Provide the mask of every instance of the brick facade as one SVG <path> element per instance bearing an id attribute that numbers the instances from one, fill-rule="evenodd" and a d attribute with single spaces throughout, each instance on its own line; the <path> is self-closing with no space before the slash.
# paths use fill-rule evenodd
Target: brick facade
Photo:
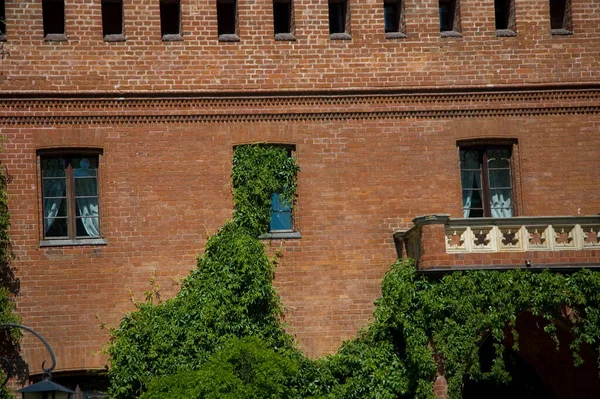
<path id="1" fill-rule="evenodd" d="M 311 357 L 333 352 L 369 320 L 382 277 L 396 257 L 392 233 L 410 228 L 417 215 L 440 214 L 462 217 L 461 186 L 457 141 L 468 139 L 509 138 L 518 141 L 514 168 L 517 211 L 520 216 L 574 216 L 600 213 L 600 85 L 599 2 L 588 1 L 572 3 L 573 35 L 553 36 L 550 32 L 548 0 L 516 1 L 516 37 L 495 36 L 493 1 L 461 0 L 461 37 L 440 38 L 437 2 L 405 1 L 406 39 L 385 39 L 380 1 L 350 1 L 351 40 L 331 41 L 327 26 L 327 2 L 295 1 L 295 41 L 274 41 L 271 3 L 239 1 L 239 42 L 218 42 L 214 3 L 182 1 L 183 41 L 161 42 L 158 2 L 124 1 L 126 42 L 103 42 L 99 2 L 66 2 L 66 42 L 44 42 L 40 2 L 7 0 L 5 58 L 0 63 L 0 134 L 8 138 L 0 157 L 13 178 L 9 188 L 16 270 L 22 286 L 17 306 L 24 323 L 44 335 L 56 351 L 59 370 L 99 369 L 106 363 L 99 351 L 108 338 L 99 321 L 114 326 L 133 307 L 130 296 L 141 298 L 155 269 L 165 299 L 177 292 L 177 282 L 192 269 L 208 238 L 232 215 L 230 176 L 233 145 L 255 142 L 294 144 L 301 171 L 295 225 L 302 239 L 266 241 L 267 245 L 284 253 L 274 279 L 286 309 L 286 320 L 301 346 Z M 100 169 L 101 228 L 107 245 L 41 247 L 42 223 L 38 150 L 52 148 L 101 148 Z M 22 344 L 34 372 L 46 355 L 32 338 Z"/>

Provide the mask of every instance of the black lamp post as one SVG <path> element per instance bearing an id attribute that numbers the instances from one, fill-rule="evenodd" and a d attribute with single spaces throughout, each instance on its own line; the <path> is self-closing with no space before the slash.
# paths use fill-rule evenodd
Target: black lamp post
<path id="1" fill-rule="evenodd" d="M 28 331 L 34 335 L 44 344 L 48 351 L 52 361 L 52 365 L 48 368 L 44 368 L 45 360 L 42 364 L 42 370 L 45 372 L 42 380 L 36 383 L 16 391 L 16 392 L 21 393 L 23 399 L 70 399 L 75 391 L 69 389 L 61 385 L 51 381 L 51 372 L 56 366 L 56 361 L 55 356 L 48 342 L 39 334 L 29 327 L 17 324 L 0 324 L 0 328 L 19 328 Z M 10 376 L 7 371 L 5 379 L 0 387 L 0 389 L 6 385 Z"/>

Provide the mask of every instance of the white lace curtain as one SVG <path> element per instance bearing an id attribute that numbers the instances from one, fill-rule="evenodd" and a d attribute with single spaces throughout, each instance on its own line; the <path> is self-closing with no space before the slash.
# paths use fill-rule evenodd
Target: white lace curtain
<path id="1" fill-rule="evenodd" d="M 99 227 L 99 219 L 97 191 L 97 181 L 95 168 L 90 169 L 90 162 L 86 159 L 82 159 L 78 168 L 74 169 L 75 185 L 75 199 L 77 211 L 77 220 L 80 221 L 87 236 L 94 237 L 100 236 Z M 65 209 L 67 205 L 62 203 L 66 200 L 66 184 L 65 171 L 63 167 L 53 167 L 44 170 L 44 208 L 45 234 L 48 234 L 51 228 L 58 219 L 67 216 L 65 211 L 61 212 L 61 208 Z"/>
<path id="2" fill-rule="evenodd" d="M 63 198 L 66 194 L 66 181 L 64 177 L 64 170 L 58 169 L 49 169 L 44 171 L 44 175 L 49 179 L 44 179 L 44 210 L 45 232 L 46 235 L 56 220 L 60 210 L 62 202 L 66 199 Z"/>
<path id="3" fill-rule="evenodd" d="M 512 217 L 512 191 L 510 187 L 510 166 L 508 162 L 510 154 L 507 150 L 500 149 L 498 150 L 488 150 L 488 160 L 493 163 L 489 164 L 493 169 L 488 174 L 490 212 L 492 217 Z M 466 218 L 470 217 L 473 205 L 473 195 L 481 195 L 482 189 L 481 163 L 478 151 L 475 150 L 461 151 L 461 176 L 463 192 L 463 217 Z"/>
<path id="4" fill-rule="evenodd" d="M 78 212 L 78 216 L 81 216 L 80 220 L 88 236 L 96 237 L 100 235 L 99 228 L 98 197 L 92 198 L 76 198 L 76 204 Z M 85 179 L 78 179 L 78 192 L 77 194 L 85 197 L 90 196 L 94 196 L 96 193 L 96 178 L 87 178 Z"/>

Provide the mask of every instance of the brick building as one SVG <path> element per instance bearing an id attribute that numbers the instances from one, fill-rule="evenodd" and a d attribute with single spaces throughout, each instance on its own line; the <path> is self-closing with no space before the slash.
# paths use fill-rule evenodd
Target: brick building
<path id="1" fill-rule="evenodd" d="M 600 265 L 600 185 L 600 3 L 592 0 L 340 0 L 210 1 L 170 0 L 0 0 L 2 20 L 0 75 L 0 134 L 7 138 L 0 158 L 13 178 L 9 188 L 16 270 L 22 284 L 17 308 L 25 323 L 44 335 L 55 350 L 62 383 L 72 382 L 89 370 L 103 370 L 106 359 L 99 352 L 107 338 L 99 322 L 114 326 L 132 308 L 131 295 L 141 298 L 155 269 L 165 298 L 177 292 L 176 282 L 191 270 L 208 237 L 232 215 L 230 177 L 233 146 L 257 142 L 290 146 L 302 169 L 293 223 L 264 242 L 284 252 L 274 280 L 287 311 L 287 320 L 301 347 L 312 357 L 332 352 L 369 320 L 382 276 L 399 254 L 417 257 L 423 270 L 518 267 L 592 267 Z M 22 346 L 34 374 L 46 355 L 40 344 L 27 336 Z M 550 381 L 541 377 L 558 398 L 567 390 Z"/>

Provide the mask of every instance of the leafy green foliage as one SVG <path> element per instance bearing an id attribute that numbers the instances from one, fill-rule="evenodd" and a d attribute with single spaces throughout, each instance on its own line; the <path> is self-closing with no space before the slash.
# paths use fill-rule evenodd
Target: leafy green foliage
<path id="1" fill-rule="evenodd" d="M 9 234 L 10 222 L 10 213 L 8 207 L 8 203 L 7 186 L 10 180 L 6 171 L 0 166 L 0 324 L 5 323 L 19 323 L 20 319 L 15 313 L 15 308 L 14 297 L 19 293 L 19 280 L 15 278 L 11 262 L 13 258 L 11 239 Z M 22 334 L 20 329 L 0 329 L 0 357 L 4 357 L 10 365 L 10 375 L 17 378 L 20 382 L 24 382 L 27 376 L 28 370 L 27 365 L 20 355 L 19 350 L 19 340 Z M 0 398 L 14 398 L 14 396 L 5 388 L 0 391 Z M 4 380 L 4 373 L 0 370 L 0 380 Z M 4 368 L 8 364 L 2 364 Z"/>
<path id="2" fill-rule="evenodd" d="M 260 340 L 254 337 L 247 337 L 242 339 L 235 338 L 229 341 L 222 350 L 214 354 L 196 371 L 181 372 L 174 375 L 153 380 L 147 392 L 141 396 L 141 399 L 183 398 L 192 399 L 215 398 L 224 399 L 284 399 L 299 398 L 289 382 L 299 372 L 299 366 L 297 361 L 281 354 L 268 347 Z"/>
<path id="3" fill-rule="evenodd" d="M 358 339 L 346 343 L 329 362 L 340 384 L 331 393 L 332 397 L 394 398 L 400 396 L 412 398 L 432 398 L 436 371 L 445 374 L 449 385 L 450 398 L 461 398 L 464 379 L 468 377 L 475 379 L 492 379 L 503 383 L 510 379 L 504 364 L 504 333 L 507 323 L 513 328 L 517 317 L 522 311 L 529 311 L 550 321 L 545 329 L 557 341 L 554 321 L 564 316 L 566 305 L 571 311 L 568 323 L 573 326 L 571 331 L 575 337 L 571 347 L 576 365 L 581 361 L 578 350 L 584 342 L 600 348 L 600 273 L 583 270 L 571 275 L 564 275 L 547 271 L 536 273 L 522 270 L 454 272 L 436 280 L 419 275 L 411 261 L 402 261 L 394 264 L 382 282 L 382 297 L 376 301 L 375 320 Z M 490 370 L 482 370 L 479 361 L 480 342 L 488 336 L 495 341 L 496 355 Z"/>
<path id="4" fill-rule="evenodd" d="M 141 394 L 151 377 L 175 374 L 183 370 L 197 370 L 211 354 L 220 349 L 233 337 L 256 336 L 273 349 L 293 351 L 292 340 L 285 332 L 280 322 L 282 314 L 280 302 L 272 284 L 273 266 L 264 249 L 264 244 L 233 224 L 229 223 L 208 240 L 204 257 L 199 259 L 198 266 L 183 283 L 181 291 L 174 299 L 158 304 L 147 303 L 141 304 L 138 310 L 125 317 L 118 328 L 111 331 L 111 341 L 108 351 L 112 361 L 109 376 L 111 380 L 111 395 L 117 398 L 128 398 Z"/>
<path id="5" fill-rule="evenodd" d="M 300 169 L 296 163 L 295 158 L 290 156 L 287 149 L 280 147 L 254 144 L 235 147 L 233 159 L 232 180 L 234 191 L 234 214 L 233 219 L 236 225 L 245 229 L 257 236 L 268 231 L 272 211 L 271 204 L 271 194 L 279 193 L 283 202 L 293 207 L 297 189 L 296 176 Z"/>
<path id="6" fill-rule="evenodd" d="M 175 298 L 158 304 L 152 302 L 156 289 L 146 295 L 148 300 L 123 319 L 118 328 L 111 330 L 111 340 L 107 350 L 111 360 L 109 375 L 111 382 L 110 395 L 115 398 L 131 398 L 143 393 L 155 377 L 172 376 L 173 382 L 189 377 L 193 380 L 207 378 L 224 359 L 218 356 L 208 368 L 203 368 L 209 357 L 224 348 L 231 339 L 250 336 L 259 338 L 264 346 L 289 359 L 294 359 L 309 375 L 316 370 L 310 361 L 302 357 L 293 345 L 293 339 L 284 330 L 281 320 L 283 315 L 280 302 L 272 284 L 273 264 L 266 254 L 262 243 L 256 237 L 267 232 L 271 213 L 270 195 L 275 192 L 282 193 L 285 201 L 292 202 L 296 191 L 296 173 L 300 170 L 284 148 L 253 145 L 236 147 L 233 172 L 235 210 L 234 219 L 208 240 L 204 257 L 199 258 L 197 267 L 183 283 L 181 291 Z M 304 383 L 306 378 L 295 375 L 290 384 L 300 387 L 293 392 L 307 392 L 316 387 Z M 154 382 L 152 395 L 159 395 L 161 382 Z"/>
<path id="7" fill-rule="evenodd" d="M 534 273 L 527 270 L 454 272 L 439 279 L 431 279 L 417 273 L 413 261 L 397 261 L 382 281 L 382 296 L 377 300 L 373 323 L 355 339 L 344 343 L 337 354 L 315 361 L 305 358 L 293 345 L 293 341 L 281 325 L 282 308 L 272 284 L 273 264 L 266 255 L 264 245 L 256 237 L 267 232 L 271 213 L 271 193 L 282 193 L 286 202 L 293 203 L 296 190 L 296 174 L 300 170 L 284 148 L 252 145 L 236 147 L 232 174 L 235 210 L 233 219 L 208 241 L 205 254 L 198 261 L 198 266 L 184 282 L 181 291 L 174 299 L 157 304 L 151 303 L 156 289 L 147 294 L 148 301 L 122 320 L 119 328 L 112 330 L 108 353 L 111 359 L 111 397 L 120 399 L 140 396 L 144 399 L 181 398 L 300 398 L 359 399 L 433 398 L 433 383 L 438 373 L 447 376 L 450 398 L 460 399 L 465 378 L 507 381 L 511 378 L 504 364 L 504 336 L 507 324 L 513 328 L 520 312 L 527 311 L 547 319 L 546 331 L 559 345 L 554 320 L 566 317 L 574 337 L 571 347 L 576 365 L 582 361 L 577 351 L 584 342 L 600 349 L 600 273 L 585 270 L 569 275 L 548 272 Z M 483 370 L 479 362 L 480 344 L 488 336 L 494 341 L 495 357 L 490 370 Z"/>

